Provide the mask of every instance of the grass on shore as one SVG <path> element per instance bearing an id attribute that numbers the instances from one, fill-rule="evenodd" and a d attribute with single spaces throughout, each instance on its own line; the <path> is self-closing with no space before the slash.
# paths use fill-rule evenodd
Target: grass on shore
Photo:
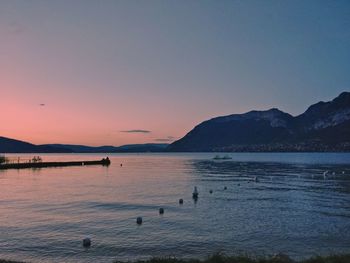
<path id="1" fill-rule="evenodd" d="M 258 258 L 247 256 L 228 256 L 220 254 L 215 254 L 211 256 L 204 260 L 189 259 L 189 260 L 173 258 L 154 258 L 147 260 L 142 260 L 130 262 L 128 263 L 350 263 L 350 254 L 338 255 L 334 255 L 322 257 L 321 256 L 309 258 L 309 259 L 299 261 L 295 261 L 284 255 L 271 256 L 271 257 Z M 0 258 L 0 263 L 25 263 L 19 261 L 1 260 Z M 115 263 L 125 263 L 127 262 L 121 261 L 115 261 Z"/>

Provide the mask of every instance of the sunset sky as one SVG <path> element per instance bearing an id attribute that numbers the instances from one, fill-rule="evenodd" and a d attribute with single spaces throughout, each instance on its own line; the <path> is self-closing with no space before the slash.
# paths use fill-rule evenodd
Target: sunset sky
<path id="1" fill-rule="evenodd" d="M 342 92 L 350 90 L 350 1 L 296 1 L 213 1 L 171 0 L 77 1 L 32 1 L 0 0 L 0 136 L 10 137 L 38 144 L 51 143 L 62 143 L 96 145 L 117 145 L 150 142 L 169 142 L 182 137 L 199 122 L 217 116 L 244 112 L 254 109 L 262 110 L 275 107 L 295 115 L 302 113 L 311 104 L 321 100 L 331 100 Z"/>

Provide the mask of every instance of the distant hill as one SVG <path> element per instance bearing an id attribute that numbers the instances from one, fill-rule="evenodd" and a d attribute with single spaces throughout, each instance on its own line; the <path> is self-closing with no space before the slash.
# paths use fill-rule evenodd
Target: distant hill
<path id="1" fill-rule="evenodd" d="M 100 153 L 111 152 L 115 151 L 116 147 L 112 146 L 100 146 L 96 147 L 90 146 L 81 145 L 61 144 L 46 144 L 41 146 L 53 147 L 57 149 L 61 149 L 63 151 L 74 153 Z"/>
<path id="2" fill-rule="evenodd" d="M 35 145 L 30 143 L 4 137 L 0 137 L 0 153 L 50 153 L 54 152 L 58 153 L 69 152 L 71 151 L 69 151 L 51 146 L 45 145 Z"/>
<path id="3" fill-rule="evenodd" d="M 125 145 L 117 147 L 117 152 L 164 152 L 166 148 L 167 148 L 169 144 L 148 143 L 146 144 L 135 144 Z"/>
<path id="4" fill-rule="evenodd" d="M 207 152 L 216 151 L 284 151 L 350 151 L 350 92 L 343 92 L 338 97 L 331 101 L 327 102 L 320 102 L 311 106 L 301 115 L 294 117 L 275 108 L 264 111 L 253 111 L 243 114 L 236 114 L 215 118 L 205 121 L 198 125 L 181 139 L 170 144 L 166 150 L 171 151 L 196 152 L 203 151 Z"/>
<path id="5" fill-rule="evenodd" d="M 43 146 L 45 146 L 54 147 L 65 151 L 79 153 L 102 153 L 125 152 L 163 152 L 168 145 L 169 144 L 167 144 L 146 143 L 148 144 L 134 144 L 119 146 L 118 147 L 112 146 L 100 146 L 96 147 L 80 145 L 58 144 L 49 144 Z"/>
<path id="6" fill-rule="evenodd" d="M 117 147 L 111 146 L 102 146 L 96 147 L 80 145 L 58 144 L 35 145 L 30 143 L 18 140 L 8 138 L 4 137 L 0 137 L 0 153 L 102 153 L 125 152 L 160 152 L 164 151 L 168 144 L 158 144 L 154 143 L 142 144 L 137 144 L 125 145 Z"/>

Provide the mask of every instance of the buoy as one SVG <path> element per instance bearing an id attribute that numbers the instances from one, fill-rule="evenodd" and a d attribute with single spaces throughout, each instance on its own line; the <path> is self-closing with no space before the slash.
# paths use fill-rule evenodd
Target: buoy
<path id="1" fill-rule="evenodd" d="M 227 187 L 225 185 L 224 190 L 227 190 Z"/>
<path id="2" fill-rule="evenodd" d="M 142 217 L 137 217 L 136 222 L 139 226 L 140 225 L 142 224 Z"/>
<path id="3" fill-rule="evenodd" d="M 83 247 L 90 247 L 91 245 L 91 239 L 87 237 L 88 238 L 84 238 L 83 241 Z"/>
<path id="4" fill-rule="evenodd" d="M 159 214 L 164 214 L 164 209 L 163 208 L 159 208 Z"/>
<path id="5" fill-rule="evenodd" d="M 326 179 L 327 178 L 328 170 L 324 172 L 323 175 L 324 179 Z"/>
<path id="6" fill-rule="evenodd" d="M 123 165 L 124 164 L 120 164 L 121 168 Z"/>
<path id="7" fill-rule="evenodd" d="M 240 184 L 237 185 L 240 186 Z"/>
<path id="8" fill-rule="evenodd" d="M 196 186 L 195 185 L 194 190 L 192 195 L 193 199 L 197 199 L 199 194 Z"/>
<path id="9" fill-rule="evenodd" d="M 212 194 L 213 192 L 213 190 L 210 190 L 209 193 Z"/>
<path id="10" fill-rule="evenodd" d="M 345 174 L 345 171 L 342 171 L 342 174 Z"/>
<path id="11" fill-rule="evenodd" d="M 183 204 L 183 199 L 179 199 L 179 204 Z"/>

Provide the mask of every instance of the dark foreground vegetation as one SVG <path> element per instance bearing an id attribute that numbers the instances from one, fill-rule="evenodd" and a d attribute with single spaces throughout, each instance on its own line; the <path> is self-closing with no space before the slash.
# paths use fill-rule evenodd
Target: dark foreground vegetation
<path id="1" fill-rule="evenodd" d="M 144 261 L 136 261 L 132 263 L 350 263 L 350 254 L 338 255 L 334 255 L 323 257 L 314 257 L 309 259 L 298 261 L 293 260 L 287 256 L 282 254 L 268 257 L 255 257 L 243 255 L 241 256 L 228 256 L 220 254 L 216 254 L 205 259 L 203 260 L 190 259 L 188 260 L 173 258 L 154 258 Z M 119 261 L 115 261 L 115 263 L 124 263 Z"/>
<path id="2" fill-rule="evenodd" d="M 282 254 L 268 257 L 256 257 L 241 255 L 243 256 L 228 256 L 220 254 L 216 254 L 205 259 L 203 260 L 191 259 L 179 259 L 171 257 L 165 258 L 154 258 L 147 260 L 142 260 L 130 262 L 128 263 L 350 263 L 350 254 L 339 255 L 335 255 L 320 257 L 322 256 L 313 257 L 308 259 L 297 261 L 293 260 L 287 256 Z M 0 258 L 0 263 L 26 263 L 19 261 L 1 260 Z M 115 263 L 125 263 L 125 261 L 115 261 Z"/>

